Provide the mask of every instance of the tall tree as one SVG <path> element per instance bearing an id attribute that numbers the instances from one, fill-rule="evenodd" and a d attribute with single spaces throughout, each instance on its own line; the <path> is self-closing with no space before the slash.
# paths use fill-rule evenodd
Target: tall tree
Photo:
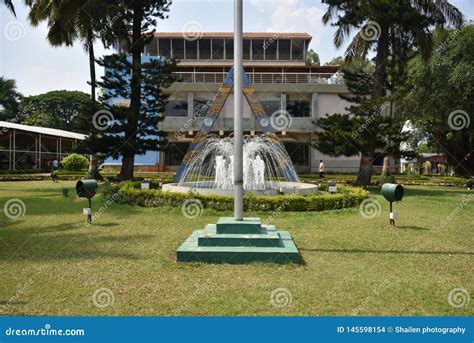
<path id="1" fill-rule="evenodd" d="M 450 24 L 458 27 L 463 24 L 464 18 L 461 12 L 446 0 L 418 0 L 414 1 L 404 0 L 364 0 L 360 1 L 340 0 L 321 0 L 329 6 L 323 17 L 323 22 L 337 27 L 334 38 L 335 47 L 341 47 L 354 30 L 358 30 L 346 50 L 345 60 L 365 59 L 369 51 L 375 51 L 374 59 L 375 67 L 372 77 L 373 81 L 370 93 L 371 98 L 383 97 L 393 90 L 404 70 L 406 64 L 414 51 L 418 51 L 425 61 L 429 58 L 432 48 L 432 28 L 437 27 L 442 27 Z M 372 164 L 375 154 L 375 150 L 360 151 L 362 155 L 357 182 L 366 185 L 370 183 Z"/>
<path id="2" fill-rule="evenodd" d="M 127 104 L 133 92 L 133 79 L 131 78 L 133 67 L 132 59 L 124 54 L 115 54 L 99 59 L 99 64 L 105 67 L 105 75 L 99 84 L 103 90 L 101 98 L 103 108 L 97 112 L 93 120 L 94 124 L 85 145 L 94 149 L 104 157 L 122 158 L 127 154 L 143 154 L 147 151 L 156 151 L 161 149 L 165 142 L 162 138 L 162 133 L 158 128 L 158 124 L 164 118 L 160 115 L 164 110 L 168 96 L 162 91 L 175 81 L 172 72 L 175 65 L 174 60 L 154 59 L 141 65 L 141 74 L 140 111 L 137 116 L 133 108 Z M 131 123 L 131 118 L 137 120 Z"/>
<path id="3" fill-rule="evenodd" d="M 120 2 L 119 6 L 120 20 L 116 20 L 113 28 L 115 32 L 119 28 L 118 34 L 124 38 L 122 24 L 125 23 L 125 29 L 131 33 L 126 39 L 122 39 L 123 48 L 131 55 L 131 73 L 130 109 L 124 132 L 127 143 L 122 151 L 122 164 L 119 177 L 122 179 L 129 179 L 133 177 L 134 165 L 135 156 L 136 152 L 133 148 L 137 142 L 137 133 L 139 129 L 141 113 L 146 110 L 142 102 L 143 94 L 143 90 L 141 86 L 143 82 L 142 71 L 142 54 L 145 45 L 149 43 L 153 38 L 154 30 L 150 30 L 157 25 L 157 19 L 163 19 L 167 17 L 167 13 L 171 4 L 171 0 L 133 0 L 125 2 Z"/>
<path id="4" fill-rule="evenodd" d="M 90 95 L 79 91 L 72 91 L 60 90 L 58 91 L 53 91 L 38 95 L 25 97 L 21 102 L 19 111 L 22 115 L 19 119 L 22 124 L 48 127 L 70 131 L 87 133 L 88 129 L 83 125 L 84 119 L 89 120 L 90 102 Z"/>
<path id="5" fill-rule="evenodd" d="M 22 96 L 17 90 L 16 84 L 15 80 L 11 79 L 7 79 L 3 77 L 0 77 L 0 120 L 5 121 L 11 121 L 15 119 L 17 115 L 19 107 L 19 103 L 22 97 Z"/>
<path id="6" fill-rule="evenodd" d="M 429 62 L 425 63 L 419 55 L 409 63 L 406 80 L 396 93 L 397 111 L 403 117 L 410 120 L 418 132 L 423 135 L 429 146 L 434 148 L 437 152 L 445 154 L 450 165 L 454 167 L 455 173 L 459 175 L 474 175 L 474 85 L 471 78 L 474 73 L 474 26 L 470 25 L 458 30 L 437 30 L 435 36 L 434 52 Z"/>

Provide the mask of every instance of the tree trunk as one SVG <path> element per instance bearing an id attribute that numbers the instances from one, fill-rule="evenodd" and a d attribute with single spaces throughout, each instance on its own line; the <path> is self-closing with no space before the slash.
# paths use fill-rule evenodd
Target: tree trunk
<path id="1" fill-rule="evenodd" d="M 96 81 L 95 60 L 95 56 L 92 38 L 91 36 L 87 42 L 88 46 L 89 59 L 90 75 L 91 94 L 91 98 L 94 103 L 95 103 L 96 99 Z"/>
<path id="2" fill-rule="evenodd" d="M 123 154 L 121 170 L 119 175 L 119 179 L 122 180 L 128 180 L 133 178 L 134 166 L 134 159 L 135 155 L 134 153 L 127 152 Z"/>
<path id="3" fill-rule="evenodd" d="M 356 181 L 357 184 L 362 186 L 366 186 L 370 185 L 371 182 L 372 168 L 373 159 L 372 155 L 368 156 L 363 155 L 360 162 L 359 171 Z"/>
<path id="4" fill-rule="evenodd" d="M 89 59 L 90 75 L 91 95 L 91 99 L 94 105 L 96 101 L 96 79 L 95 60 L 95 56 L 92 36 L 91 32 L 87 43 L 88 47 Z M 88 178 L 92 178 L 97 180 L 101 180 L 104 178 L 100 174 L 97 168 L 97 157 L 94 155 L 90 155 L 89 162 L 89 168 L 87 176 Z"/>
<path id="5" fill-rule="evenodd" d="M 381 25 L 381 30 L 377 45 L 377 51 L 375 59 L 375 69 L 373 78 L 374 80 L 374 88 L 372 94 L 373 98 L 385 96 L 386 73 L 385 70 L 385 65 L 389 51 L 389 42 L 388 27 L 385 25 Z M 358 176 L 356 182 L 361 185 L 365 186 L 370 185 L 372 173 L 372 167 L 374 151 L 370 151 L 362 154 Z"/>
<path id="6" fill-rule="evenodd" d="M 136 144 L 136 135 L 140 113 L 141 101 L 141 67 L 141 55 L 143 47 L 142 27 L 141 26 L 144 14 L 142 4 L 140 0 L 133 0 L 133 6 L 132 40 L 130 50 L 132 57 L 131 93 L 130 100 L 130 117 L 127 122 L 127 126 L 125 134 L 125 138 L 128 143 L 125 147 L 123 154 L 122 165 L 120 175 L 120 179 L 133 179 L 134 161 L 135 152 L 132 147 Z"/>

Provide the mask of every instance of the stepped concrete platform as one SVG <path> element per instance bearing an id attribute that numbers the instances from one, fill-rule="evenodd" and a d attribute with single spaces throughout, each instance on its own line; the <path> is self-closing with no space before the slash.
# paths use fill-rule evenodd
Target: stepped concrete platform
<path id="1" fill-rule="evenodd" d="M 186 262 L 219 263 L 241 264 L 255 262 L 288 263 L 300 263 L 300 257 L 299 252 L 290 234 L 286 231 L 277 231 L 274 225 L 262 225 L 259 218 L 246 218 L 242 221 L 237 221 L 229 217 L 223 217 L 218 220 L 217 224 L 209 224 L 202 230 L 196 230 L 191 235 L 177 250 L 177 262 Z"/>

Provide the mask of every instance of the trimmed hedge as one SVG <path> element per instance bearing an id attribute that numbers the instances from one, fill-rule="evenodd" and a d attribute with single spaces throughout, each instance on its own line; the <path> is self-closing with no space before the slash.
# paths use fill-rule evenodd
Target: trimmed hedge
<path id="1" fill-rule="evenodd" d="M 366 191 L 360 188 L 340 186 L 337 194 L 320 193 L 320 192 L 308 195 L 295 195 L 257 196 L 250 194 L 244 196 L 244 206 L 246 211 L 317 211 L 332 210 L 356 206 L 368 196 Z M 110 196 L 118 192 L 121 194 L 118 202 L 147 207 L 157 207 L 165 205 L 175 207 L 179 207 L 188 199 L 199 199 L 205 208 L 210 208 L 221 211 L 229 211 L 233 209 L 233 198 L 228 196 L 209 195 L 162 192 L 160 189 L 154 189 L 154 184 L 150 190 L 143 190 L 139 189 L 139 182 L 135 181 L 128 181 L 118 184 L 108 185 L 105 189 L 106 196 Z"/>

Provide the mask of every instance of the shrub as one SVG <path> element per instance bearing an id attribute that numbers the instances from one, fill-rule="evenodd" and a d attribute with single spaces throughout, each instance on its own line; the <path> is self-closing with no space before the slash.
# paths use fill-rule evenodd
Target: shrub
<path id="1" fill-rule="evenodd" d="M 246 211 L 319 211 L 339 209 L 356 206 L 367 197 L 367 192 L 360 188 L 340 186 L 338 194 L 317 193 L 306 195 L 298 195 L 256 196 L 252 194 L 248 194 L 244 196 L 244 207 Z M 119 202 L 147 207 L 157 207 L 165 205 L 176 207 L 181 206 L 184 201 L 191 198 L 200 200 L 204 207 L 222 211 L 233 209 L 233 198 L 228 196 L 175 193 L 167 192 L 163 192 L 158 189 L 143 190 L 139 189 L 139 183 L 135 181 L 126 181 L 119 184 L 110 185 L 105 188 L 106 194 L 110 195 L 120 190 L 120 197 Z"/>
<path id="2" fill-rule="evenodd" d="M 62 160 L 61 162 L 65 169 L 69 171 L 80 171 L 86 169 L 88 166 L 88 160 L 84 156 L 74 153 L 70 155 L 69 155 Z"/>

